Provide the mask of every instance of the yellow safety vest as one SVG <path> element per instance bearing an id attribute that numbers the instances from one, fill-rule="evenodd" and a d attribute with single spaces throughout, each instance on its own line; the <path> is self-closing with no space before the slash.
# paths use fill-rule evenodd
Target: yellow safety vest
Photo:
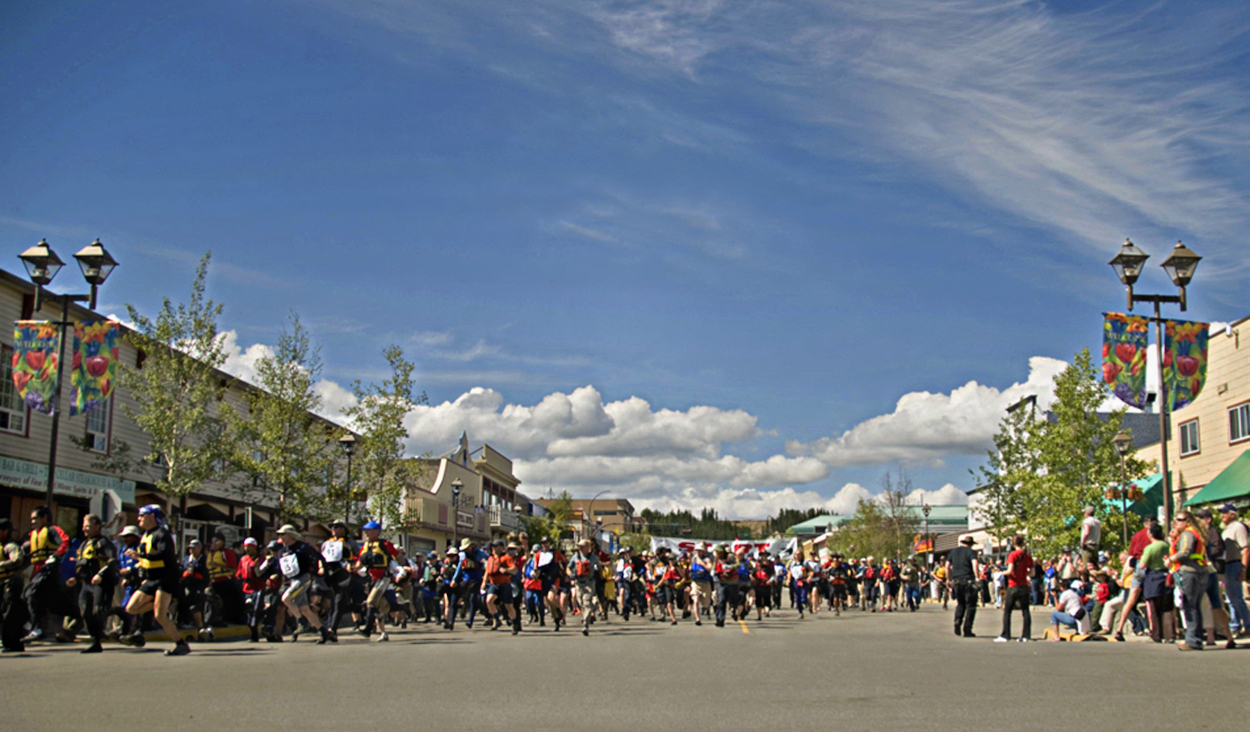
<path id="1" fill-rule="evenodd" d="M 218 551 L 209 551 L 206 561 L 209 572 L 210 580 L 215 581 L 219 579 L 232 577 L 234 573 L 230 567 L 226 560 L 225 549 Z"/>
<path id="2" fill-rule="evenodd" d="M 31 532 L 30 541 L 30 560 L 32 564 L 46 561 L 50 557 L 55 554 L 58 547 L 52 543 L 52 534 L 53 530 L 51 526 L 47 526 L 42 529 L 36 530 Z"/>
<path id="3" fill-rule="evenodd" d="M 138 566 L 145 570 L 164 568 L 165 564 L 163 559 L 151 559 L 140 557 L 138 560 Z M 152 544 L 153 533 L 147 533 L 142 538 L 140 543 L 141 553 L 146 554 L 151 553 L 152 549 Z"/>

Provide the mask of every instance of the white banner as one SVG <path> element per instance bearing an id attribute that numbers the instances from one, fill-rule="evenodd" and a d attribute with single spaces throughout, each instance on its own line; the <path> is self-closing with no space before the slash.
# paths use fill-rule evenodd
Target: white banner
<path id="1" fill-rule="evenodd" d="M 747 547 L 748 554 L 755 556 L 760 550 L 768 550 L 771 556 L 776 556 L 785 550 L 792 540 L 784 539 L 743 540 L 721 541 L 679 538 L 659 537 L 652 537 L 650 550 L 654 552 L 661 546 L 667 547 L 676 554 L 682 551 L 693 552 L 696 544 L 702 541 L 706 543 L 710 552 L 717 545 L 723 543 L 732 551 L 736 552 L 739 546 Z"/>

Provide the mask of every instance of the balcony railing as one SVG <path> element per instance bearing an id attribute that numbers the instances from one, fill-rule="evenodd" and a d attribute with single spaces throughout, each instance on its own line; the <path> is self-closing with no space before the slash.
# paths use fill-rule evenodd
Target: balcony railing
<path id="1" fill-rule="evenodd" d="M 509 532 L 513 532 L 520 531 L 523 527 L 520 516 L 513 510 L 500 505 L 493 505 L 488 508 L 490 524 L 493 529 L 500 529 Z"/>

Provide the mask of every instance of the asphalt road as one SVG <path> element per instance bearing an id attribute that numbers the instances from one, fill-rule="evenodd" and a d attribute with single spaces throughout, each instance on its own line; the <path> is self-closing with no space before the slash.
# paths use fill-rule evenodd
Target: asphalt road
<path id="1" fill-rule="evenodd" d="M 587 639 L 575 630 L 534 629 L 512 638 L 508 633 L 419 626 L 395 633 L 387 644 L 346 637 L 336 646 L 231 642 L 197 645 L 189 657 L 165 658 L 161 642 L 139 651 L 109 644 L 103 654 L 82 657 L 77 646 L 31 646 L 27 654 L 0 656 L 0 730 L 87 729 L 303 730 L 392 729 L 489 730 L 582 729 L 811 729 L 836 725 L 844 729 L 1048 729 L 1151 730 L 1167 728 L 1245 729 L 1250 713 L 1245 691 L 1250 649 L 1182 654 L 1173 647 L 1148 643 L 992 643 L 1000 622 L 998 611 L 981 609 L 975 639 L 954 637 L 949 614 L 930 604 L 916 613 L 821 615 L 801 621 L 790 610 L 722 629 L 641 621 L 597 623 Z M 1034 630 L 1039 636 L 1047 615 L 1038 610 Z"/>

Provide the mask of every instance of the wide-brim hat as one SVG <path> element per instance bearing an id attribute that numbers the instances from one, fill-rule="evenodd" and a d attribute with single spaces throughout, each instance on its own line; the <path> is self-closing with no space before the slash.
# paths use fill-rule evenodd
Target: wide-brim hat
<path id="1" fill-rule="evenodd" d="M 508 549 L 514 549 L 521 550 L 524 548 L 517 542 L 509 542 L 506 547 Z"/>
<path id="2" fill-rule="evenodd" d="M 289 524 L 284 524 L 276 533 L 279 535 L 290 535 L 299 538 L 302 536 L 302 532 L 293 525 Z"/>
<path id="3" fill-rule="evenodd" d="M 138 537 L 142 535 L 142 532 L 135 526 L 126 526 L 121 532 L 121 536 L 134 536 Z"/>
<path id="4" fill-rule="evenodd" d="M 460 546 L 461 550 L 466 549 L 475 544 L 474 540 L 467 537 L 461 540 Z"/>
<path id="5" fill-rule="evenodd" d="M 584 538 L 577 542 L 577 546 L 590 546 L 594 543 L 590 539 Z"/>
<path id="6" fill-rule="evenodd" d="M 960 543 L 966 545 L 970 546 L 975 544 L 975 538 L 970 535 L 966 535 L 960 539 Z"/>

